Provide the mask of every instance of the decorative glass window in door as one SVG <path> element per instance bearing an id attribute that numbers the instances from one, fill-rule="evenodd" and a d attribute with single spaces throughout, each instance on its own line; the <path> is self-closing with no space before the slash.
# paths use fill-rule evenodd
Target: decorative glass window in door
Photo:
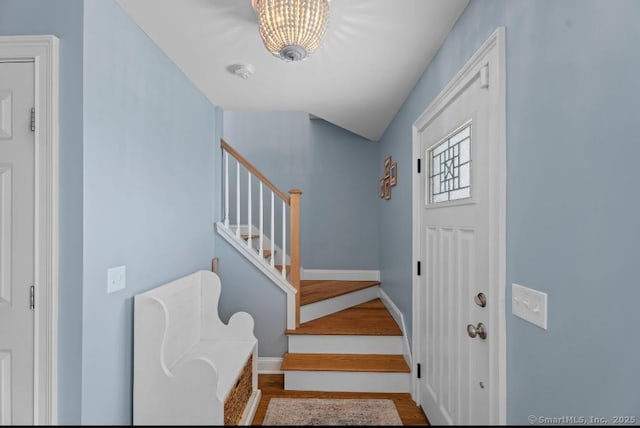
<path id="1" fill-rule="evenodd" d="M 427 157 L 429 165 L 428 184 L 428 199 L 431 204 L 465 199 L 471 197 L 471 122 L 469 124 L 458 130 L 427 151 Z"/>

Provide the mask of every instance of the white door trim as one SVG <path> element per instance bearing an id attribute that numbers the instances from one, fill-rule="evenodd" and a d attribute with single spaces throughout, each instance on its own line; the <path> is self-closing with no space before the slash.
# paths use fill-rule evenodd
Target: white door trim
<path id="1" fill-rule="evenodd" d="M 48 425 L 57 423 L 57 340 L 58 256 L 58 86 L 59 42 L 55 36 L 0 36 L 0 61 L 28 61 L 34 63 L 35 75 L 35 106 L 37 124 L 35 134 L 35 268 L 34 272 L 36 295 L 35 303 L 34 374 L 34 425 L 43 424 Z"/>
<path id="2" fill-rule="evenodd" d="M 505 313 L 506 271 L 506 74 L 505 27 L 499 27 L 477 51 L 440 93 L 413 125 L 413 158 L 415 163 L 420 157 L 420 133 L 457 95 L 475 75 L 480 64 L 488 59 L 495 49 L 498 63 L 488 71 L 499 74 L 498 87 L 491 100 L 492 120 L 489 133 L 495 138 L 497 151 L 491 154 L 496 165 L 495 174 L 499 189 L 497 196 L 498 204 L 495 219 L 495 232 L 497 246 L 494 250 L 498 261 L 498 271 L 491 274 L 497 302 L 491 308 L 490 318 L 493 326 L 498 325 L 497 339 L 492 342 L 490 359 L 498 361 L 498 370 L 490 373 L 493 384 L 498 386 L 491 401 L 497 404 L 497 408 L 490 411 L 491 424 L 506 424 L 506 317 Z M 417 274 L 417 265 L 420 255 L 420 183 L 421 175 L 414 169 L 413 178 L 413 209 L 412 213 L 413 235 L 413 333 L 412 342 L 414 350 L 419 349 L 421 341 L 418 319 L 420 297 L 419 282 Z M 418 403 L 422 403 L 415 373 L 412 377 L 412 397 Z M 422 165 L 422 172 L 426 171 L 426 165 Z"/>

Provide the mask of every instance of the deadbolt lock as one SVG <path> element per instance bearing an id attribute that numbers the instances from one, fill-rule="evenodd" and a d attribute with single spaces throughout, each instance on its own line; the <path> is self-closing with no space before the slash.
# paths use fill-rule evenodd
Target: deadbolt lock
<path id="1" fill-rule="evenodd" d="M 474 302 L 479 306 L 484 308 L 487 304 L 487 299 L 485 294 L 481 292 L 474 297 Z"/>

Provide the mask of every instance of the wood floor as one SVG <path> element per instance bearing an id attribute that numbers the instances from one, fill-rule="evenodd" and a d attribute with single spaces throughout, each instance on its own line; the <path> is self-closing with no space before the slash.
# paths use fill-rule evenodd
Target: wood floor
<path id="1" fill-rule="evenodd" d="M 429 425 L 428 421 L 421 409 L 415 404 L 408 393 L 362 393 L 340 392 L 284 391 L 284 375 L 279 374 L 271 375 L 262 374 L 258 376 L 259 389 L 263 392 L 252 425 L 262 425 L 270 399 L 275 397 L 294 398 L 329 398 L 338 399 L 342 398 L 359 399 L 375 398 L 380 399 L 392 399 L 394 402 L 400 417 L 404 425 Z"/>
<path id="2" fill-rule="evenodd" d="M 363 303 L 321 318 L 316 319 L 303 323 L 297 330 L 287 330 L 286 334 L 307 335 L 370 335 L 393 336 L 402 336 L 402 332 L 397 324 L 380 299 L 375 299 L 368 302 Z"/>

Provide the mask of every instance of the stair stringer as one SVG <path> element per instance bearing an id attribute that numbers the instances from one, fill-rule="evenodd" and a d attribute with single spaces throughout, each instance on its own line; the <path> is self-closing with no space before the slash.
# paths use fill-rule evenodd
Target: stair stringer
<path id="1" fill-rule="evenodd" d="M 289 282 L 282 278 L 279 272 L 270 266 L 268 261 L 261 257 L 254 249 L 250 248 L 242 241 L 237 238 L 234 233 L 221 222 L 216 222 L 216 229 L 218 234 L 224 238 L 229 243 L 273 282 L 287 295 L 287 329 L 296 329 L 296 311 L 296 295 L 297 291 Z"/>
<path id="2" fill-rule="evenodd" d="M 380 298 L 387 309 L 401 329 L 403 341 L 403 355 L 407 364 L 410 368 L 412 374 L 411 379 L 416 379 L 413 375 L 414 369 L 412 354 L 410 345 L 409 344 L 407 332 L 404 317 L 404 315 L 395 304 L 391 298 L 386 294 L 381 287 L 379 294 Z"/>

